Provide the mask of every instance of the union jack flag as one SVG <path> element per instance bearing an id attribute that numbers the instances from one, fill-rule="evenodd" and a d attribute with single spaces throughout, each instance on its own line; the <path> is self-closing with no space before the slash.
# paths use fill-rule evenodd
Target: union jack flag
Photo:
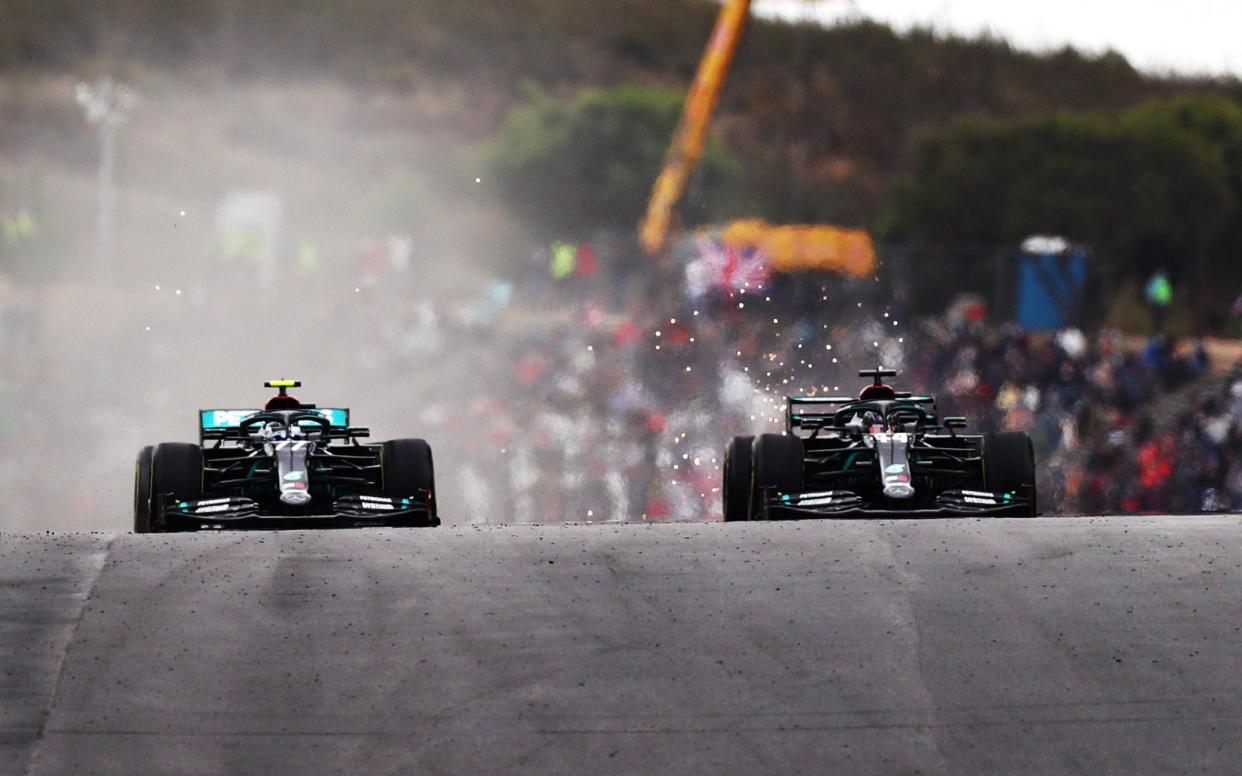
<path id="1" fill-rule="evenodd" d="M 690 296 L 699 297 L 717 289 L 726 293 L 744 290 L 753 291 L 761 288 L 767 283 L 770 276 L 770 269 L 767 257 L 759 248 L 750 247 L 740 248 L 726 245 L 721 241 L 704 235 L 696 240 L 697 256 L 686 266 L 686 285 Z"/>

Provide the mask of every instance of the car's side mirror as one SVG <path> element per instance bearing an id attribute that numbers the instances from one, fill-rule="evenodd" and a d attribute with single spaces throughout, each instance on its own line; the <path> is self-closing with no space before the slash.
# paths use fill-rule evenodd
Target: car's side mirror
<path id="1" fill-rule="evenodd" d="M 967 424 L 967 420 L 965 417 L 957 416 L 943 418 L 943 426 L 947 429 L 953 430 L 966 428 Z"/>

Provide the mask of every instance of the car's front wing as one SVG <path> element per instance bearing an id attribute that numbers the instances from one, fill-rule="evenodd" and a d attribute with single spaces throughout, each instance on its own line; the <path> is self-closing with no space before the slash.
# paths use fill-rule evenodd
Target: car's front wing
<path id="1" fill-rule="evenodd" d="M 960 516 L 1029 516 L 1031 512 L 1031 500 L 1024 495 L 1015 493 L 997 493 L 969 490 L 953 490 L 939 493 L 932 504 L 886 499 L 876 502 L 869 501 L 850 491 L 829 491 L 793 494 L 767 494 L 759 500 L 760 513 L 753 517 L 759 519 L 845 518 L 930 518 Z"/>
<path id="2" fill-rule="evenodd" d="M 242 497 L 209 498 L 191 501 L 177 501 L 169 497 L 161 498 L 159 513 L 166 525 L 247 528 L 275 528 L 313 525 L 318 528 L 327 525 L 350 526 L 392 524 L 431 527 L 441 524 L 427 498 L 394 498 L 366 495 L 351 495 L 336 499 L 328 510 L 318 513 L 264 511 L 254 499 Z"/>

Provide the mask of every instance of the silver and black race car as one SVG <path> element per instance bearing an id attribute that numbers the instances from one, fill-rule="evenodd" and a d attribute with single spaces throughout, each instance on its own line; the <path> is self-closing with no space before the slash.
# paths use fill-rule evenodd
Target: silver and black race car
<path id="1" fill-rule="evenodd" d="M 725 453 L 723 492 L 725 521 L 818 517 L 931 517 L 956 515 L 1033 516 L 1038 515 L 1033 445 L 1025 432 L 964 434 L 966 419 L 959 417 L 938 418 L 935 398 L 896 391 L 882 380 L 897 372 L 880 368 L 860 371 L 860 376 L 874 378 L 858 397 L 787 397 L 785 433 L 733 438 Z"/>
<path id="2" fill-rule="evenodd" d="M 199 444 L 167 442 L 141 449 L 136 462 L 134 502 L 134 530 L 139 533 L 180 531 L 226 527 L 272 528 L 317 525 L 376 525 L 437 526 L 440 522 L 436 508 L 432 451 L 423 439 L 396 439 L 373 445 L 360 442 L 369 436 L 369 429 L 350 425 L 348 408 L 321 408 L 298 401 L 286 391 L 302 384 L 292 380 L 272 380 L 264 384 L 279 391 L 262 409 L 208 409 L 199 411 Z"/>

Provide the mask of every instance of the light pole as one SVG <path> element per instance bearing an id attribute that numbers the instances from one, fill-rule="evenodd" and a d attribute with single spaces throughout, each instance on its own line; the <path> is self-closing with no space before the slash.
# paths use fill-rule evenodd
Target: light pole
<path id="1" fill-rule="evenodd" d="M 138 103 L 139 97 L 135 91 L 123 84 L 115 83 L 111 77 L 104 76 L 94 84 L 78 83 L 75 94 L 77 103 L 83 108 L 88 123 L 97 128 L 99 134 L 100 154 L 97 184 L 98 194 L 97 235 L 97 270 L 100 280 L 110 282 L 113 274 L 115 199 L 114 173 L 116 137 L 118 129 L 126 122 Z"/>

